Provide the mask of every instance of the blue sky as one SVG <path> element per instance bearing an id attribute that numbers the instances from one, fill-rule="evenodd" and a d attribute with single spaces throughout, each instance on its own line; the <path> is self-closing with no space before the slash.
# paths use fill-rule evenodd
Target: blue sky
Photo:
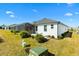
<path id="1" fill-rule="evenodd" d="M 19 24 L 25 22 L 31 22 L 39 20 L 43 18 L 48 18 L 63 22 L 65 24 L 69 25 L 70 26 L 74 26 L 74 27 L 79 25 L 79 4 L 73 3 L 34 3 L 36 4 L 32 3 L 15 3 L 17 4 L 13 3 L 15 4 L 9 3 L 10 4 L 6 3 L 2 4 L 4 3 L 0 4 L 0 25 L 4 24 L 8 25 L 13 24 Z"/>

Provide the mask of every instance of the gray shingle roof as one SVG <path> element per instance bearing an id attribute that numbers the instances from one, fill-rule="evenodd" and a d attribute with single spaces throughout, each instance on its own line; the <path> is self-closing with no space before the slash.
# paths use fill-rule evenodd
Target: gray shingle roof
<path id="1" fill-rule="evenodd" d="M 34 24 L 43 24 L 54 23 L 58 23 L 60 21 L 53 20 L 46 18 L 42 18 L 44 19 L 34 22 Z"/>
<path id="2" fill-rule="evenodd" d="M 54 20 L 46 18 L 42 18 L 44 19 L 34 22 L 33 24 L 37 25 L 42 24 L 53 24 L 51 23 L 63 24 L 63 25 L 68 27 L 68 26 L 59 21 Z"/>

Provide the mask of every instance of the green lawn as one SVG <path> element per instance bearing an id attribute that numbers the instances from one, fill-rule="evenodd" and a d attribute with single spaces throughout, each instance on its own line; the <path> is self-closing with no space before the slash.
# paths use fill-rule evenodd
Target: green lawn
<path id="1" fill-rule="evenodd" d="M 57 56 L 79 56 L 79 35 L 77 34 L 75 33 L 77 32 L 73 32 L 72 37 L 73 38 L 66 38 L 59 40 L 55 39 L 51 39 L 44 43 L 39 43 L 34 39 L 30 37 L 31 38 L 27 38 L 23 39 L 27 42 L 25 43 L 29 43 L 31 45 L 31 49 L 33 47 L 40 46 L 41 48 L 41 46 L 49 49 L 47 50 L 51 53 L 56 55 Z M 22 55 L 26 55 L 26 54 L 22 47 L 21 46 L 21 40 L 24 40 L 22 39 L 21 39 L 19 35 L 15 35 L 9 31 L 7 30 L 0 30 L 0 36 L 4 38 L 4 42 L 0 43 L 0 55 L 7 56 L 16 56 L 20 55 L 18 56 Z"/>

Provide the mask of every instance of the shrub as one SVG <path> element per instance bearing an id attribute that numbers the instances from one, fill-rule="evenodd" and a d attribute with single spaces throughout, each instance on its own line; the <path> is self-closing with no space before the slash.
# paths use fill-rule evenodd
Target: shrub
<path id="1" fill-rule="evenodd" d="M 21 33 L 20 31 L 20 35 L 22 38 L 26 38 L 31 37 L 31 34 L 26 31 L 22 31 Z"/>
<path id="2" fill-rule="evenodd" d="M 18 33 L 21 32 L 17 30 L 14 32 Z"/>
<path id="3" fill-rule="evenodd" d="M 11 30 L 11 33 L 13 33 L 13 30 Z"/>
<path id="4" fill-rule="evenodd" d="M 66 35 L 69 31 L 65 32 L 61 35 L 64 37 L 66 36 Z"/>
<path id="5" fill-rule="evenodd" d="M 36 40 L 40 43 L 46 42 L 48 40 L 41 35 L 42 34 L 37 34 L 35 38 L 36 38 Z"/>
<path id="6" fill-rule="evenodd" d="M 63 39 L 65 37 L 71 37 L 72 36 L 72 32 L 66 31 L 68 32 L 64 32 L 62 35 Z"/>
<path id="7" fill-rule="evenodd" d="M 15 30 L 11 30 L 12 33 L 16 34 L 20 32 L 21 31 Z"/>
<path id="8" fill-rule="evenodd" d="M 33 35 L 30 36 L 34 39 L 36 37 Z"/>

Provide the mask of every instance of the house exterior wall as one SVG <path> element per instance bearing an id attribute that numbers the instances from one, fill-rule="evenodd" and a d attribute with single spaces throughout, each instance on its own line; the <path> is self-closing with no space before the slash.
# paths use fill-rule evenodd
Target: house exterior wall
<path id="1" fill-rule="evenodd" d="M 25 25 L 18 25 L 17 27 L 16 25 L 16 30 L 20 30 L 18 31 L 22 30 L 25 30 Z"/>
<path id="2" fill-rule="evenodd" d="M 24 30 L 25 28 L 25 26 L 23 25 L 17 25 L 15 26 L 10 26 L 10 30 Z"/>
<path id="3" fill-rule="evenodd" d="M 62 24 L 59 24 L 57 25 L 58 29 L 57 27 L 57 32 L 58 36 L 62 36 L 60 35 L 68 30 L 68 27 Z"/>
<path id="4" fill-rule="evenodd" d="M 8 26 L 7 28 L 8 30 L 12 30 L 23 31 L 29 31 L 27 32 L 32 33 L 33 29 L 33 25 L 29 23 L 24 23 L 26 24 L 21 24 L 13 26 Z"/>
<path id="5" fill-rule="evenodd" d="M 56 38 L 62 34 L 63 33 L 67 31 L 68 29 L 68 27 L 62 24 L 53 24 L 53 29 L 51 29 L 51 24 L 40 24 L 42 25 L 38 25 L 37 28 L 36 34 L 42 34 L 44 36 L 51 35 L 49 36 L 54 36 Z M 44 25 L 47 25 L 47 31 L 44 31 Z"/>
<path id="6" fill-rule="evenodd" d="M 51 36 L 55 36 L 53 37 L 57 38 L 57 24 L 53 24 L 53 28 L 51 30 L 51 24 L 40 24 L 42 25 L 38 25 L 37 29 L 38 29 L 36 32 L 36 33 L 41 34 L 44 36 L 50 35 Z M 47 31 L 44 31 L 44 25 L 47 25 Z"/>

